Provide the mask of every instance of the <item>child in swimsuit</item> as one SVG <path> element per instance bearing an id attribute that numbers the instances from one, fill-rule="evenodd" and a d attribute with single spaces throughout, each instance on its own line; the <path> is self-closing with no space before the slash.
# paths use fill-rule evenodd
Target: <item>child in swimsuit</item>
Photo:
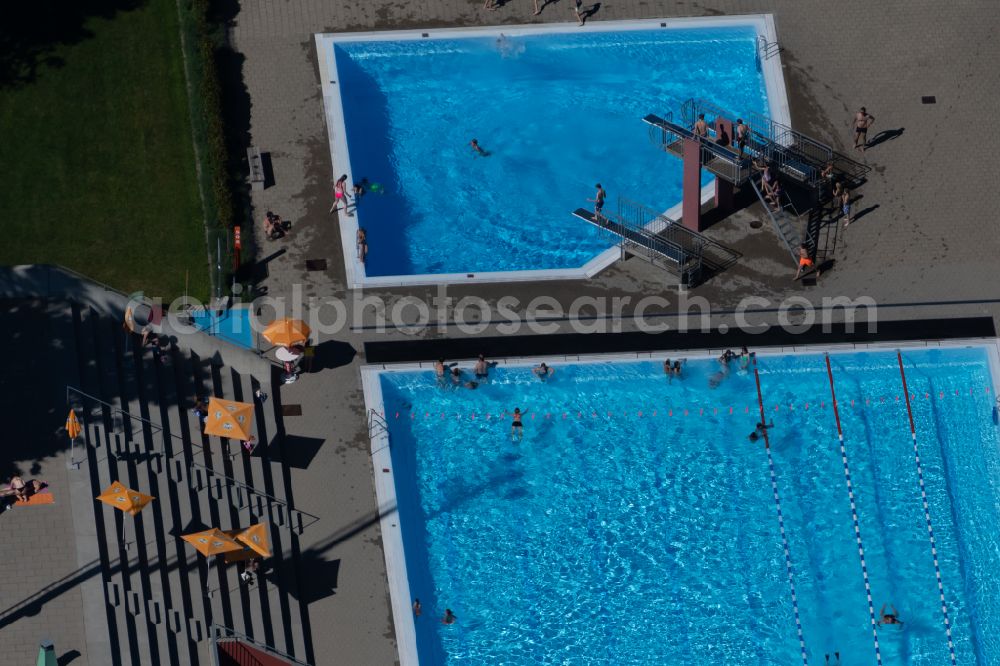
<path id="1" fill-rule="evenodd" d="M 335 200 L 334 204 L 330 211 L 331 213 L 338 209 L 341 202 L 343 202 L 345 211 L 347 207 L 346 181 L 348 175 L 344 174 L 336 181 L 334 190 Z"/>
<path id="2" fill-rule="evenodd" d="M 515 408 L 511 428 L 511 433 L 512 441 L 521 441 L 523 438 L 523 430 L 522 415 L 519 408 Z"/>

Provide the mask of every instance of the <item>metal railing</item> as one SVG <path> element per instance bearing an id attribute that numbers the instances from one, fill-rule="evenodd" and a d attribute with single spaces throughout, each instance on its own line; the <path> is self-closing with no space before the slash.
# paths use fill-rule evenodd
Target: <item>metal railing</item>
<path id="1" fill-rule="evenodd" d="M 109 418 L 109 414 L 123 416 L 122 424 L 124 433 L 124 418 L 143 424 L 138 428 L 127 432 L 129 437 L 146 427 L 153 428 L 153 432 L 168 436 L 180 443 L 181 449 L 168 456 L 164 450 L 149 442 L 147 452 L 158 453 L 165 456 L 169 460 L 183 454 L 185 447 L 188 443 L 202 451 L 205 447 L 192 440 L 187 440 L 181 436 L 165 430 L 161 425 L 136 415 L 72 386 L 66 385 L 67 403 L 75 408 L 74 403 L 70 398 L 71 393 L 100 404 L 106 412 L 102 410 L 102 417 L 105 422 L 105 427 L 111 432 L 119 432 L 113 419 Z M 284 508 L 288 518 L 288 528 L 292 529 L 292 516 L 296 514 L 300 516 L 299 524 L 302 530 L 320 520 L 318 516 L 292 507 L 285 501 L 191 460 L 188 464 L 188 469 L 203 469 L 210 475 L 225 479 L 229 485 L 244 489 L 249 494 L 258 496 Z M 308 522 L 301 519 L 302 516 L 313 519 Z M 242 504 L 239 508 L 244 508 Z"/>
<path id="2" fill-rule="evenodd" d="M 387 421 L 375 410 L 369 407 L 368 414 L 368 429 L 369 439 L 372 439 L 381 432 L 385 432 L 388 436 L 389 428 Z"/>
<path id="3" fill-rule="evenodd" d="M 224 481 L 229 488 L 234 488 L 238 491 L 242 489 L 248 496 L 245 505 L 241 497 L 237 510 L 252 507 L 251 497 L 255 496 L 266 500 L 271 504 L 283 507 L 288 519 L 285 527 L 291 531 L 296 531 L 293 516 L 298 516 L 298 533 L 302 533 L 306 528 L 321 520 L 318 516 L 290 506 L 289 502 L 277 498 L 252 486 L 224 474 L 214 469 L 193 461 L 188 464 L 190 469 L 203 470 L 207 481 L 209 477 L 216 477 Z M 311 519 L 307 523 L 302 517 Z"/>
<path id="4" fill-rule="evenodd" d="M 297 666 L 313 666 L 307 662 L 299 660 L 277 649 L 261 643 L 246 635 L 226 626 L 214 624 L 209 628 L 212 662 L 213 666 L 220 666 L 219 655 L 219 649 L 220 643 L 244 643 L 260 651 L 286 661 L 290 664 Z M 248 650 L 241 653 L 253 658 L 256 663 L 261 663 Z M 237 660 L 243 666 L 247 666 L 247 662 Z"/>
<path id="5" fill-rule="evenodd" d="M 779 209 L 778 214 L 775 215 L 757 184 L 751 178 L 750 183 L 773 226 L 776 233 L 782 241 L 792 258 L 793 262 L 797 263 L 798 259 L 798 249 L 802 242 L 800 236 L 791 221 L 787 219 L 787 215 L 783 209 Z"/>
<path id="6" fill-rule="evenodd" d="M 758 35 L 757 46 L 757 52 L 761 60 L 767 60 L 779 54 L 782 49 L 777 41 L 769 41 L 762 35 Z"/>
<path id="7" fill-rule="evenodd" d="M 650 131 L 650 138 L 655 142 L 659 139 L 659 147 L 666 152 L 682 152 L 670 150 L 672 146 L 682 139 L 698 141 L 701 164 L 710 170 L 717 176 L 734 183 L 742 183 L 752 175 L 752 164 L 749 158 L 740 159 L 729 147 L 719 146 L 711 138 L 697 135 L 690 129 L 666 119 L 651 114 L 644 117 L 642 120 L 659 131 Z"/>

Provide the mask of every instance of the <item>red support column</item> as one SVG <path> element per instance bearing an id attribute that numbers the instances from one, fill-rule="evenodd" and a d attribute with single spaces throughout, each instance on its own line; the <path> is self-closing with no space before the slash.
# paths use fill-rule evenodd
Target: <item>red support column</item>
<path id="1" fill-rule="evenodd" d="M 715 179 L 715 208 L 726 214 L 733 210 L 735 197 L 734 192 L 735 188 L 733 184 L 718 178 Z M 715 118 L 715 125 L 716 137 L 720 137 L 725 133 L 729 140 L 729 145 L 733 146 L 733 125 L 731 121 L 722 117 Z"/>
<path id="2" fill-rule="evenodd" d="M 701 231 L 700 211 L 701 203 L 701 179 L 700 146 L 698 141 L 691 139 L 684 139 L 683 158 L 682 216 L 682 223 L 684 227 L 695 231 Z"/>

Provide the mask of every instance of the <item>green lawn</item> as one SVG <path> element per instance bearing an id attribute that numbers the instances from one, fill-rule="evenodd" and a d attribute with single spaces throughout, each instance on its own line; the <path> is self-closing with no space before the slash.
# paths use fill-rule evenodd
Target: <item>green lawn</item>
<path id="1" fill-rule="evenodd" d="M 186 270 L 190 275 L 190 294 L 207 297 L 209 282 L 203 216 L 199 196 L 175 0 L 150 0 L 138 9 L 116 14 L 112 19 L 92 18 L 84 26 L 94 35 L 74 45 L 57 47 L 54 54 L 65 62 L 61 67 L 41 67 L 36 80 L 14 89 L 0 89 L 0 174 L 0 206 L 7 226 L 0 248 L 1 264 L 59 263 L 127 292 L 138 290 L 169 299 L 184 292 Z"/>

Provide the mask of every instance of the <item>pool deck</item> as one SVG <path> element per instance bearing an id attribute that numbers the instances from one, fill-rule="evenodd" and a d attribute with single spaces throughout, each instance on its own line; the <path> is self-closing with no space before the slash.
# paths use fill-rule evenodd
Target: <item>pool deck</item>
<path id="1" fill-rule="evenodd" d="M 774 13 L 794 126 L 850 154 L 852 111 L 864 104 L 877 119 L 872 138 L 889 129 L 903 132 L 870 148 L 865 158 L 874 169 L 855 208 L 865 213 L 848 229 L 834 231 L 836 264 L 812 288 L 793 283 L 789 257 L 768 226 L 753 230 L 748 223 L 761 217 L 755 206 L 709 230 L 712 236 L 745 254 L 738 265 L 694 291 L 717 308 L 731 309 L 746 295 L 776 301 L 793 293 L 816 303 L 825 297 L 866 295 L 878 301 L 882 319 L 988 316 L 998 321 L 1000 298 L 991 280 L 1000 267 L 1000 240 L 993 221 L 1000 204 L 996 183 L 979 175 L 993 173 L 1000 135 L 978 128 L 1000 94 L 992 8 L 982 3 L 952 4 L 915 0 L 903 10 L 879 3 L 728 0 L 693 2 L 624 0 L 601 7 L 589 21 L 699 15 Z M 479 0 L 431 0 L 422 3 L 243 0 L 232 27 L 233 42 L 244 58 L 242 71 L 248 94 L 247 120 L 252 144 L 271 155 L 276 183 L 252 196 L 257 221 L 269 209 L 294 222 L 289 238 L 272 243 L 259 238 L 261 258 L 286 250 L 268 262 L 265 284 L 271 296 L 344 297 L 348 285 L 337 217 L 329 215 L 333 177 L 342 167 L 331 164 L 314 38 L 315 33 L 516 24 L 534 20 L 528 0 L 512 0 L 497 11 L 482 11 Z M 373 481 L 373 470 L 359 368 L 366 359 L 362 355 L 307 376 L 282 390 L 284 403 L 302 405 L 302 415 L 284 420 L 289 434 L 324 442 L 308 468 L 291 470 L 297 504 L 320 508 L 322 523 L 302 536 L 304 571 L 336 565 L 335 591 L 311 603 L 309 612 L 317 664 L 391 664 L 398 661 Z M 632 259 L 585 281 L 454 286 L 450 296 L 478 295 L 493 304 L 510 293 L 524 301 L 548 295 L 566 308 L 576 296 L 674 296 L 659 269 Z M 365 341 L 409 340 L 407 333 L 348 330 L 335 336 L 361 352 Z M 406 296 L 432 297 L 434 287 L 365 291 L 393 303 Z M 537 20 L 563 22 L 573 18 L 568 1 L 547 4 Z M 453 329 L 420 332 L 420 338 L 464 336 Z M 326 259 L 326 270 L 307 271 L 306 260 Z M 731 315 L 719 315 L 712 324 L 731 323 Z M 924 95 L 936 95 L 936 105 L 921 104 Z M 762 312 L 760 319 L 773 320 L 774 312 Z"/>

